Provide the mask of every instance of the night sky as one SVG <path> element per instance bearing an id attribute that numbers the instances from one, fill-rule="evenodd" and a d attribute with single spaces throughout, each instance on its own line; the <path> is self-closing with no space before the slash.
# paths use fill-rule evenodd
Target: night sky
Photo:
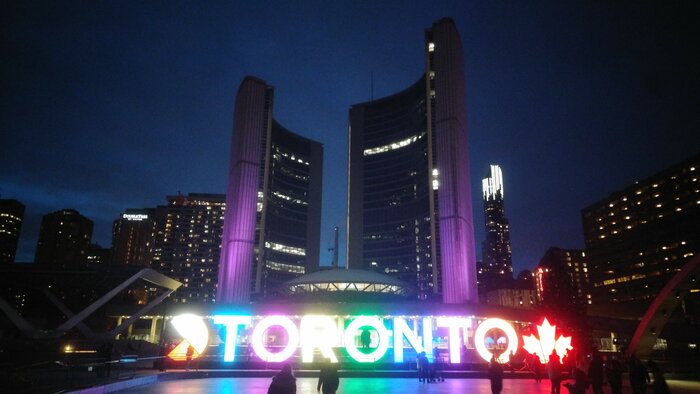
<path id="1" fill-rule="evenodd" d="M 331 263 L 332 226 L 345 224 L 348 108 L 351 104 L 370 100 L 373 74 L 374 98 L 390 95 L 412 84 L 424 70 L 423 31 L 440 17 L 451 16 L 457 24 L 465 50 L 468 124 L 477 255 L 484 235 L 480 184 L 490 163 L 503 166 L 506 216 L 510 219 L 514 270 L 532 269 L 549 246 L 584 248 L 580 210 L 604 197 L 700 151 L 700 12 L 677 5 L 606 2 L 437 2 L 314 1 L 216 2 L 179 1 L 48 2 L 4 1 L 0 7 L 1 35 L 0 197 L 21 200 L 27 208 L 17 261 L 32 261 L 42 214 L 73 207 L 96 223 L 93 240 L 105 247 L 111 244 L 111 223 L 125 209 L 164 205 L 166 195 L 195 192 L 225 193 L 233 102 L 238 86 L 245 75 L 256 75 L 275 87 L 274 117 L 286 128 L 325 144 L 322 237 L 322 264 Z"/>

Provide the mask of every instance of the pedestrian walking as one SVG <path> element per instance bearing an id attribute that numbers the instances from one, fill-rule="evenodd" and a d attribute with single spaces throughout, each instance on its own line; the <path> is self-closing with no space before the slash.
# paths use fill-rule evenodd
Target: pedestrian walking
<path id="1" fill-rule="evenodd" d="M 292 373 L 292 369 L 290 364 L 285 364 L 279 373 L 274 376 L 270 385 L 268 389 L 268 394 L 296 394 L 296 380 Z"/>
<path id="2" fill-rule="evenodd" d="M 588 372 L 588 378 L 590 382 L 594 394 L 603 394 L 604 368 L 602 359 L 598 353 L 595 353 L 589 365 Z"/>
<path id="3" fill-rule="evenodd" d="M 650 381 L 647 369 L 645 367 L 637 357 L 632 356 L 630 360 L 629 367 L 629 379 L 633 394 L 642 394 L 646 393 L 647 385 Z"/>
<path id="4" fill-rule="evenodd" d="M 416 358 L 419 376 L 419 382 L 428 382 L 430 371 L 430 363 L 427 357 L 425 352 L 423 351 Z"/>
<path id="5" fill-rule="evenodd" d="M 533 355 L 532 358 L 532 370 L 534 374 L 534 378 L 537 383 L 541 382 L 542 378 L 543 368 L 543 366 L 538 355 Z"/>
<path id="6" fill-rule="evenodd" d="M 623 369 L 622 365 L 619 360 L 613 357 L 609 361 L 606 365 L 606 373 L 609 385 L 613 394 L 622 394 L 622 381 Z"/>
<path id="7" fill-rule="evenodd" d="M 574 379 L 574 383 L 572 384 L 568 382 L 563 385 L 568 389 L 570 394 L 585 394 L 587 389 L 589 385 L 588 377 L 584 371 L 577 367 L 572 370 L 572 375 Z"/>
<path id="8" fill-rule="evenodd" d="M 190 364 L 193 358 L 194 351 L 194 347 L 191 345 L 189 345 L 186 351 L 186 371 L 189 371 L 190 369 Z"/>
<path id="9" fill-rule="evenodd" d="M 488 374 L 490 382 L 492 394 L 500 394 L 502 390 L 503 386 L 503 367 L 496 358 L 496 355 L 493 355 L 489 367 Z"/>
<path id="10" fill-rule="evenodd" d="M 547 371 L 551 384 L 551 394 L 560 394 L 562 375 L 562 367 L 560 359 L 556 352 L 552 351 L 547 364 Z"/>
<path id="11" fill-rule="evenodd" d="M 322 392 L 322 394 L 335 394 L 339 386 L 338 363 L 333 363 L 328 359 L 322 366 L 320 370 L 319 380 L 317 386 L 317 391 Z"/>

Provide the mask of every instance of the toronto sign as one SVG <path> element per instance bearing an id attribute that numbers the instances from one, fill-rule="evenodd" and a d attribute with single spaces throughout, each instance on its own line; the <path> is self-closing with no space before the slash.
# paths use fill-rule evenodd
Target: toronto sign
<path id="1" fill-rule="evenodd" d="M 338 353 L 342 348 L 350 358 L 362 363 L 386 362 L 403 363 L 406 350 L 417 353 L 425 352 L 429 359 L 433 359 L 434 339 L 442 340 L 447 349 L 446 363 L 457 364 L 462 362 L 462 350 L 468 339 L 472 337 L 474 348 L 481 358 L 488 361 L 494 356 L 502 363 L 507 362 L 510 354 L 518 352 L 522 336 L 523 349 L 538 356 L 545 363 L 552 351 L 563 357 L 571 348 L 571 337 L 560 336 L 556 338 L 556 328 L 545 319 L 537 328 L 539 337 L 533 335 L 519 336 L 511 322 L 498 318 L 477 319 L 473 317 L 453 316 L 387 316 L 365 315 L 349 316 L 311 315 L 295 316 L 275 315 L 261 316 L 220 314 L 207 317 L 190 314 L 182 314 L 172 318 L 170 322 L 182 339 L 167 355 L 174 360 L 185 360 L 188 349 L 193 359 L 206 353 L 212 338 L 223 348 L 223 361 L 229 363 L 237 361 L 236 349 L 246 345 L 260 359 L 269 362 L 283 362 L 295 355 L 300 356 L 301 363 L 309 363 L 323 359 L 338 363 Z M 362 343 L 362 336 L 372 337 L 370 343 Z M 391 347 L 394 357 L 385 357 Z M 210 328 L 220 335 L 210 335 Z M 442 333 L 439 338 L 434 338 L 434 333 Z"/>

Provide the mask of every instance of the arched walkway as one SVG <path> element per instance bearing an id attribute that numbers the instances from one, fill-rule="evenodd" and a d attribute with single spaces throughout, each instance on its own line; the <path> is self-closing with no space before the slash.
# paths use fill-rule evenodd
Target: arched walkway
<path id="1" fill-rule="evenodd" d="M 689 290 L 697 285 L 696 281 L 700 272 L 700 255 L 696 255 L 687 263 L 683 267 L 664 287 L 655 299 L 644 315 L 633 336 L 628 347 L 627 352 L 628 356 L 634 355 L 640 358 L 645 358 L 651 353 L 652 348 L 674 310 L 681 301 L 683 295 L 689 292 Z"/>

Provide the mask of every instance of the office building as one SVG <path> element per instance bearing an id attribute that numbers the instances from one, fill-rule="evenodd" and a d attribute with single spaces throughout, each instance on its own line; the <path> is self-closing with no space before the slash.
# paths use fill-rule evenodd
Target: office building
<path id="1" fill-rule="evenodd" d="M 558 306 L 563 309 L 572 308 L 576 309 L 582 314 L 586 305 L 590 304 L 591 296 L 589 289 L 589 271 L 585 252 L 581 250 L 567 249 L 552 247 L 547 250 L 535 271 L 536 292 L 538 299 L 542 304 Z"/>
<path id="2" fill-rule="evenodd" d="M 321 194 L 323 150 L 321 144 L 296 134 L 279 124 L 273 117 L 274 88 L 258 78 L 246 77 L 240 86 L 235 102 L 228 189 L 226 203 L 227 207 L 219 273 L 218 302 L 239 303 L 254 299 L 273 298 L 284 294 L 283 282 L 317 270 L 319 263 Z"/>
<path id="3" fill-rule="evenodd" d="M 670 279 L 694 256 L 700 252 L 700 153 L 692 157 L 622 189 L 582 210 L 582 217 L 593 304 L 608 302 L 649 301 L 654 298 Z"/>
<path id="4" fill-rule="evenodd" d="M 215 301 L 220 249 L 225 207 L 225 196 L 220 194 L 207 194 L 191 193 L 187 195 L 167 196 L 167 205 L 156 208 L 156 220 L 159 224 L 153 255 L 152 268 L 183 283 L 181 287 L 170 298 L 177 303 L 198 302 L 206 303 Z"/>
<path id="5" fill-rule="evenodd" d="M 488 292 L 485 296 L 485 304 L 518 309 L 535 309 L 538 305 L 536 294 L 534 289 L 506 288 L 499 288 Z"/>
<path id="6" fill-rule="evenodd" d="M 93 229 L 93 222 L 73 209 L 64 209 L 43 216 L 41 224 L 35 258 L 35 263 L 49 266 L 53 268 L 83 268 L 86 264 L 87 252 L 91 241 Z"/>
<path id="7" fill-rule="evenodd" d="M 349 268 L 372 270 L 393 276 L 415 286 L 419 300 L 441 300 L 447 303 L 477 301 L 476 274 L 466 122 L 464 60 L 459 34 L 452 19 L 436 21 L 424 34 L 425 70 L 413 84 L 404 90 L 390 96 L 351 106 L 349 117 L 349 180 L 348 201 L 347 264 Z"/>
<path id="8" fill-rule="evenodd" d="M 486 292 L 495 289 L 512 287 L 512 257 L 508 219 L 505 217 L 504 202 L 504 188 L 502 171 L 498 165 L 490 165 L 487 177 L 482 180 L 483 201 L 485 220 L 485 239 L 482 245 L 482 264 L 479 268 L 480 284 Z"/>
<path id="9" fill-rule="evenodd" d="M 112 259 L 113 263 L 121 265 L 128 265 L 146 267 L 150 266 L 154 247 L 154 243 L 157 230 L 156 226 L 155 209 L 127 209 L 119 218 L 113 222 L 112 241 L 113 254 Z"/>
<path id="10" fill-rule="evenodd" d="M 24 215 L 25 207 L 19 201 L 12 199 L 0 199 L 0 264 L 9 264 L 14 263 Z"/>
<path id="11" fill-rule="evenodd" d="M 103 267 L 108 264 L 111 260 L 112 253 L 112 249 L 103 247 L 98 244 L 90 244 L 87 249 L 85 258 L 86 266 L 92 268 Z"/>

